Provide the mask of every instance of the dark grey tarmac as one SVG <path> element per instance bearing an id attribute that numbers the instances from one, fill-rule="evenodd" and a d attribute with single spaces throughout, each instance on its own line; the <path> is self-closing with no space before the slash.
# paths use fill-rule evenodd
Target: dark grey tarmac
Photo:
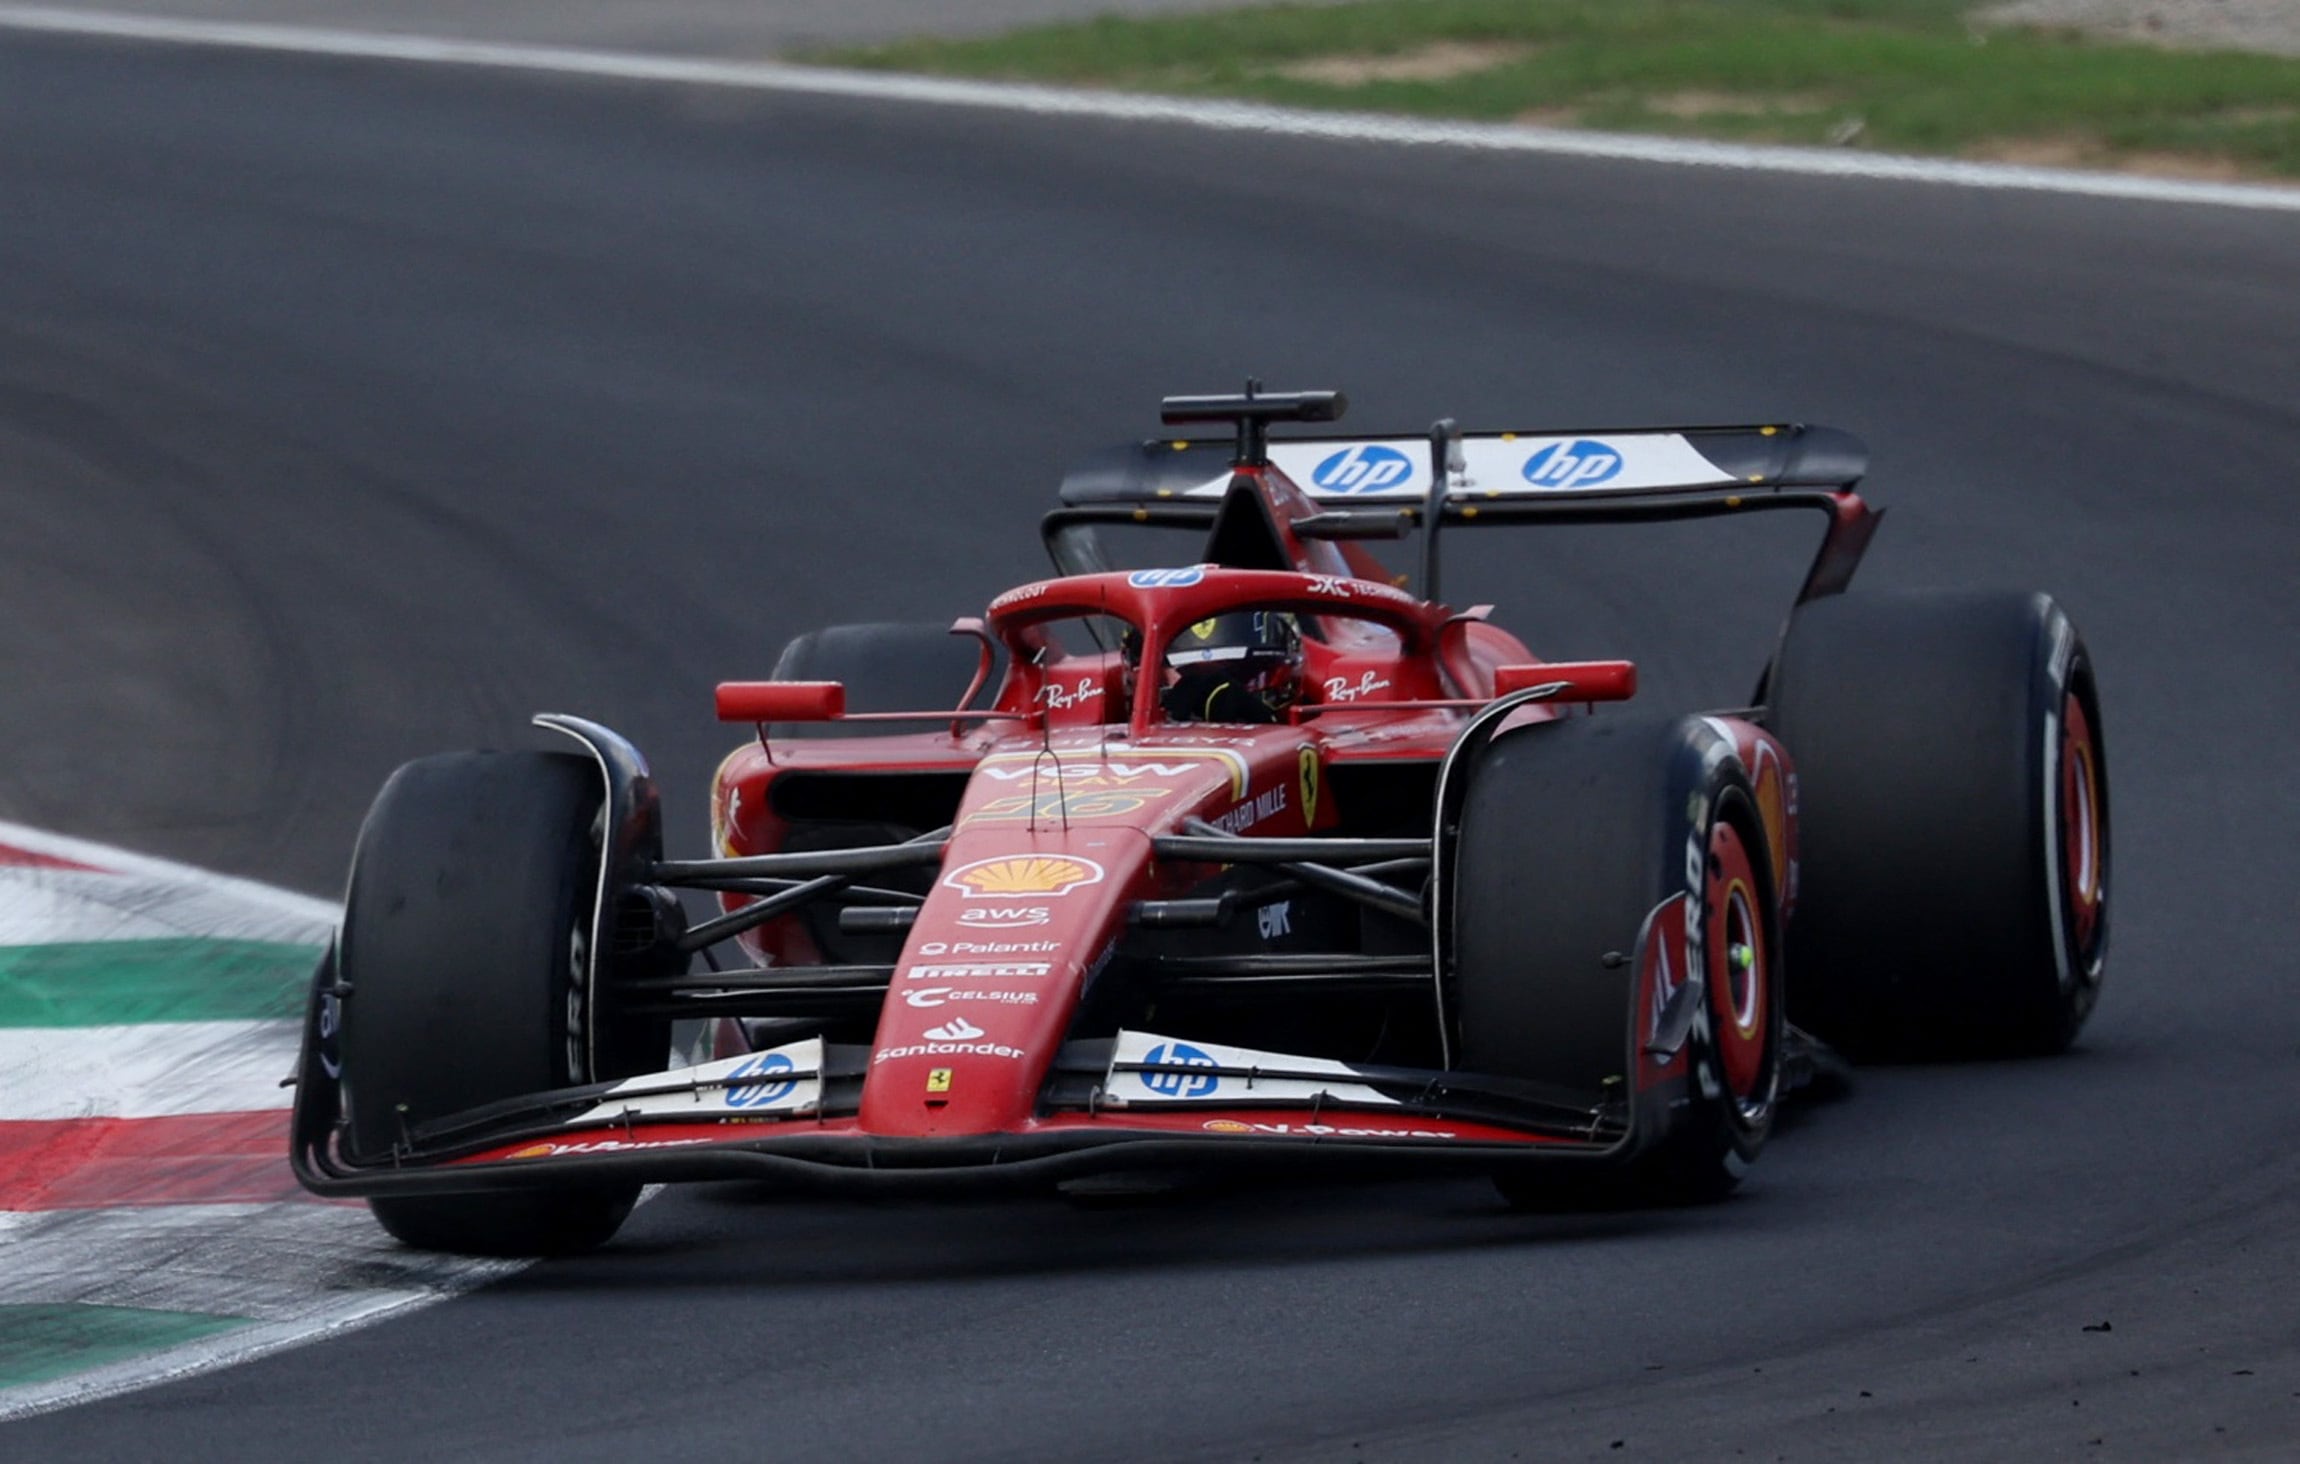
<path id="1" fill-rule="evenodd" d="M 2049 1062 L 1864 1072 L 1854 1095 L 1794 1122 L 1739 1199 L 1699 1212 L 1526 1221 L 1468 1182 L 1249 1194 L 1094 1214 L 1050 1202 L 865 1205 L 722 1187 L 661 1198 L 608 1250 L 328 1344 L 0 1429 L 0 1459 L 1403 1459 L 2288 1459 L 2300 1442 L 2300 962 L 2293 933 L 2300 621 L 2300 222 L 2286 215 L 1566 160 L 1322 145 L 1171 129 L 0 36 L 0 814 L 332 894 L 366 798 L 399 759 L 456 745 L 519 742 L 530 709 L 579 710 L 627 729 L 658 761 L 687 851 L 703 844 L 699 787 L 730 738 L 708 720 L 714 679 L 764 673 L 785 637 L 827 619 L 953 616 L 1040 567 L 1032 526 L 1068 459 L 1150 427 L 1157 395 L 1241 380 L 1349 389 L 1356 422 L 1413 428 L 1444 412 L 1479 425 L 1802 418 L 1864 433 L 1889 517 L 1863 582 L 2036 585 L 2064 598 L 2100 665 L 2117 815 L 2116 932 L 2107 997 L 2077 1053 Z M 1757 524 L 1461 539 L 1454 597 L 1492 600 L 1549 655 L 1641 657 L 1652 704 L 1719 705 L 1745 697 L 1795 578 L 1801 530 Z"/>

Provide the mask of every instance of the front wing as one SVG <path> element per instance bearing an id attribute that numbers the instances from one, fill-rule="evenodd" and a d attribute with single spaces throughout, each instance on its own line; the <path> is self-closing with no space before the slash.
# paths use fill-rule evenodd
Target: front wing
<path id="1" fill-rule="evenodd" d="M 322 1064 L 307 1060 L 298 1089 L 292 1162 L 303 1185 L 324 1196 L 466 1192 L 582 1184 L 776 1178 L 817 1188 L 1043 1185 L 1056 1180 L 1126 1171 L 1254 1169 L 1369 1175 L 1434 1171 L 1493 1172 L 1530 1165 L 1606 1167 L 1627 1160 L 1666 1129 L 1669 1111 L 1690 1096 L 1665 1085 L 1640 1091 L 1637 1102 L 1592 1107 L 1521 1081 L 1343 1064 L 1123 1032 L 1114 1039 L 1066 1045 L 1048 1082 L 1046 1111 L 1011 1131 L 897 1138 L 863 1131 L 854 1115 L 869 1050 L 807 1042 L 634 1079 L 533 1095 L 415 1126 L 393 1155 L 355 1164 L 336 1148 L 337 1093 Z"/>

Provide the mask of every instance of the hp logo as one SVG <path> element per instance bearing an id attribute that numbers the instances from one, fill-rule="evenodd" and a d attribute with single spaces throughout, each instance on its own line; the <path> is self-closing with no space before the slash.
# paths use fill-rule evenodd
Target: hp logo
<path id="1" fill-rule="evenodd" d="M 1405 487 L 1413 472 L 1412 462 L 1403 452 L 1376 444 L 1359 444 L 1335 453 L 1322 460 L 1312 472 L 1312 486 L 1322 491 L 1341 494 L 1371 494 Z"/>
<path id="2" fill-rule="evenodd" d="M 1146 1055 L 1144 1061 L 1150 1066 L 1204 1068 L 1210 1070 L 1202 1074 L 1167 1071 L 1160 1072 L 1146 1071 L 1138 1075 L 1147 1091 L 1168 1098 L 1194 1099 L 1210 1096 L 1219 1088 L 1221 1079 L 1213 1070 L 1219 1063 L 1209 1054 L 1185 1043 L 1173 1042 L 1156 1045 Z"/>
<path id="3" fill-rule="evenodd" d="M 1594 440 L 1577 440 L 1570 443 L 1554 443 L 1535 453 L 1524 465 L 1523 476 L 1530 484 L 1542 489 L 1567 490 L 1599 486 L 1618 476 L 1624 464 L 1622 453 L 1612 446 Z"/>
<path id="4" fill-rule="evenodd" d="M 1128 575 L 1128 584 L 1134 588 L 1149 589 L 1186 587 L 1200 583 L 1204 577 L 1203 567 L 1193 567 L 1138 570 Z"/>
<path id="5" fill-rule="evenodd" d="M 762 1107 L 773 1104 L 790 1095 L 796 1086 L 795 1079 L 742 1086 L 731 1086 L 725 1089 L 725 1101 L 730 1108 Z M 770 1053 L 753 1057 L 734 1068 L 727 1077 L 735 1079 L 793 1072 L 794 1065 L 788 1056 L 778 1053 Z"/>

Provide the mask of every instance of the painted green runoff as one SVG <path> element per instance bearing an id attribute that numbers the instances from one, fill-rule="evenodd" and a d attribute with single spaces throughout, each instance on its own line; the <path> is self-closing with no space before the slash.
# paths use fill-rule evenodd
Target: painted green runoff
<path id="1" fill-rule="evenodd" d="M 1981 27 L 1966 0 L 1367 0 L 1338 6 L 1294 5 L 1154 18 L 1105 17 L 968 40 L 920 40 L 809 57 L 841 65 L 1255 99 L 1279 104 L 1723 138 L 2178 171 L 2300 177 L 2300 59 L 2234 52 L 2184 51 L 2102 40 L 2067 30 Z"/>
<path id="2" fill-rule="evenodd" d="M 167 938 L 0 947 L 0 1027 L 64 1027 L 138 1023 L 276 1019 L 299 1015 L 320 951 L 300 944 L 233 939 Z"/>
<path id="3" fill-rule="evenodd" d="M 70 1303 L 66 1304 L 0 1304 L 0 1389 L 45 1382 L 249 1326 L 251 1318 Z"/>

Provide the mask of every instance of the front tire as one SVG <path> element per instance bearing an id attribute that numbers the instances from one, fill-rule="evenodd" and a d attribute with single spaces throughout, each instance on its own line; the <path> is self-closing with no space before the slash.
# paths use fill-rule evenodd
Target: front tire
<path id="1" fill-rule="evenodd" d="M 550 752 L 475 752 L 427 758 L 402 766 L 379 794 L 358 839 L 337 958 L 344 994 L 339 1041 L 345 1152 L 355 1163 L 386 1163 L 421 1123 L 490 1102 L 624 1074 L 591 1072 L 585 972 L 598 869 L 601 796 L 597 771 L 582 757 Z M 636 1202 L 637 1185 L 439 1196 L 377 1196 L 369 1204 L 383 1228 L 412 1247 L 476 1255 L 542 1257 L 590 1249 L 610 1239 Z"/>
<path id="2" fill-rule="evenodd" d="M 1524 1208 L 1569 1208 L 1688 1203 L 1717 1199 L 1735 1187 L 1769 1136 L 1779 1089 L 1785 1028 L 1770 857 L 1754 794 L 1736 758 L 1713 756 L 1720 734 L 1701 719 L 1575 718 L 1509 732 L 1478 757 L 1463 812 L 1455 863 L 1452 966 L 1462 1068 L 1562 1086 L 1595 1102 L 1629 1093 L 1649 1033 L 1635 1030 L 1645 966 L 1640 940 L 1650 915 L 1680 894 L 1698 900 L 1707 1007 L 1688 1038 L 1692 1101 L 1655 1145 L 1610 1175 L 1561 1176 L 1534 1169 L 1496 1177 L 1505 1199 Z"/>

